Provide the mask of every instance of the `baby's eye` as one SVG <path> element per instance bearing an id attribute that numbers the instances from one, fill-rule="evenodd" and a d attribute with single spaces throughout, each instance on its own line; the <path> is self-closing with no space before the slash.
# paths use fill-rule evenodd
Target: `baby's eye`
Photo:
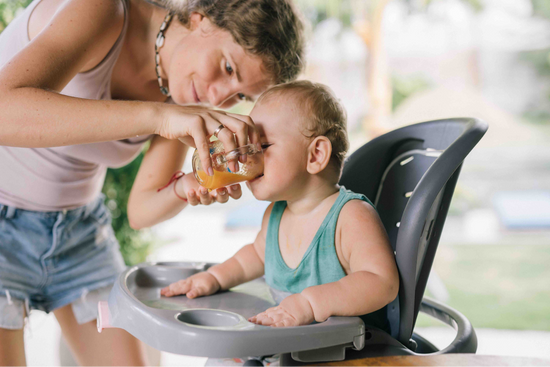
<path id="1" fill-rule="evenodd" d="M 233 69 L 228 61 L 226 61 L 226 63 L 225 67 L 227 72 L 231 75 L 233 73 Z"/>
<path id="2" fill-rule="evenodd" d="M 271 143 L 265 143 L 261 145 L 262 150 L 265 150 L 272 145 L 274 144 Z"/>
<path id="3" fill-rule="evenodd" d="M 246 96 L 242 93 L 238 93 L 237 95 L 240 100 L 242 101 L 246 100 Z"/>

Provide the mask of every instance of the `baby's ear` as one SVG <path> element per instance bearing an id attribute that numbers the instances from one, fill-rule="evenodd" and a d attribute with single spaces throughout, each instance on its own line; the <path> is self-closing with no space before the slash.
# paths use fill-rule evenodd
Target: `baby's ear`
<path id="1" fill-rule="evenodd" d="M 324 170 L 329 163 L 332 151 L 332 146 L 330 141 L 327 137 L 323 136 L 318 136 L 311 142 L 308 148 L 308 156 L 307 167 L 308 173 L 313 174 L 317 174 Z"/>

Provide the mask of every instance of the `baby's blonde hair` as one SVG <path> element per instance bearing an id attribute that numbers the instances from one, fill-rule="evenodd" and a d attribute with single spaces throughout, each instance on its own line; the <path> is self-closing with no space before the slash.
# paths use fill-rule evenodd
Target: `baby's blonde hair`
<path id="1" fill-rule="evenodd" d="M 302 109 L 302 114 L 308 138 L 314 138 L 318 136 L 324 136 L 328 138 L 332 146 L 331 162 L 333 162 L 340 173 L 346 154 L 349 148 L 349 144 L 347 132 L 347 119 L 346 112 L 329 87 L 320 83 L 316 83 L 305 80 L 299 80 L 274 86 L 269 89 L 260 96 L 257 103 L 280 94 L 293 98 L 297 107 Z"/>

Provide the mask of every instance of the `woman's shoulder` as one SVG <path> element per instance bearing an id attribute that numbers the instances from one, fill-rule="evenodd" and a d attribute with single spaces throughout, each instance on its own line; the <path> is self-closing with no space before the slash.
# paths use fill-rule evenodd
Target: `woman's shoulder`
<path id="1" fill-rule="evenodd" d="M 92 68 L 104 58 L 113 46 L 123 30 L 125 17 L 125 0 L 41 0 L 34 8 L 29 18 L 28 25 L 28 36 L 31 41 L 48 28 L 49 40 L 53 42 L 70 43 L 66 45 L 71 48 L 71 42 L 77 42 L 89 52 L 86 64 L 82 71 Z"/>
<path id="2" fill-rule="evenodd" d="M 72 0 L 68 1 L 64 0 L 41 0 L 35 7 L 30 15 L 28 28 L 29 36 L 31 40 L 35 37 L 51 22 L 58 12 L 62 14 L 67 13 L 65 10 L 71 10 L 69 15 L 72 19 L 71 23 L 81 18 L 86 18 L 87 22 L 79 23 L 74 26 L 79 28 L 97 25 L 107 26 L 108 30 L 112 28 L 121 30 L 124 22 L 124 4 L 125 0 Z"/>

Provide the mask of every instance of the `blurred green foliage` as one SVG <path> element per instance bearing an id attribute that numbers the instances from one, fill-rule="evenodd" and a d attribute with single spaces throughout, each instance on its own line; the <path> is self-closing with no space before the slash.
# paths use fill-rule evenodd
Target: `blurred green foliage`
<path id="1" fill-rule="evenodd" d="M 521 53 L 520 58 L 531 64 L 542 78 L 549 80 L 550 78 L 550 49 L 543 49 Z M 547 88 L 546 93 L 546 102 L 548 103 L 534 105 L 525 112 L 524 116 L 527 121 L 539 124 L 550 124 L 550 88 Z M 550 1 L 546 0 L 531 0 L 533 11 L 535 16 L 546 18 L 550 20 Z"/>
<path id="2" fill-rule="evenodd" d="M 33 1 L 31 0 L 0 0 L 0 32 L 17 16 L 18 12 L 25 8 L 29 4 Z"/>
<path id="3" fill-rule="evenodd" d="M 358 1 L 356 0 L 295 0 L 297 6 L 311 24 L 313 28 L 322 21 L 328 18 L 338 18 L 346 28 L 352 26 L 353 8 L 353 3 Z"/>
<path id="4" fill-rule="evenodd" d="M 445 303 L 451 307 L 458 309 L 471 321 L 475 328 L 485 328 L 550 331 L 550 281 L 550 268 L 547 266 L 550 260 L 550 244 L 537 244 L 503 245 L 465 244 L 440 246 L 434 264 L 434 269 L 444 283 L 450 297 Z M 420 317 L 416 326 L 441 326 L 437 323 L 426 317 Z M 435 296 L 428 291 L 428 296 Z"/>
<path id="5" fill-rule="evenodd" d="M 531 1 L 535 15 L 541 16 L 546 18 L 550 18 L 550 1 L 546 0 L 531 0 Z"/>
<path id="6" fill-rule="evenodd" d="M 139 231 L 132 229 L 129 224 L 127 214 L 127 205 L 130 192 L 145 152 L 141 152 L 137 158 L 129 164 L 119 169 L 108 169 L 103 189 L 103 192 L 106 197 L 105 201 L 112 214 L 112 224 L 116 237 L 119 242 L 121 252 L 127 265 L 133 265 L 145 261 L 147 256 L 151 250 L 154 241 L 149 232 L 143 230 Z"/>
<path id="7" fill-rule="evenodd" d="M 412 76 L 404 77 L 393 75 L 392 78 L 392 109 L 393 111 L 405 100 L 410 96 L 418 92 L 430 88 L 430 83 L 425 77 L 421 76 Z"/>
<path id="8" fill-rule="evenodd" d="M 482 0 L 461 0 L 465 3 L 471 6 L 471 7 L 475 12 L 479 12 L 483 10 L 483 7 Z M 423 2 L 425 6 L 426 6 L 438 0 L 424 0 Z M 407 3 L 412 4 L 418 4 L 419 2 L 415 0 L 405 0 Z"/>

